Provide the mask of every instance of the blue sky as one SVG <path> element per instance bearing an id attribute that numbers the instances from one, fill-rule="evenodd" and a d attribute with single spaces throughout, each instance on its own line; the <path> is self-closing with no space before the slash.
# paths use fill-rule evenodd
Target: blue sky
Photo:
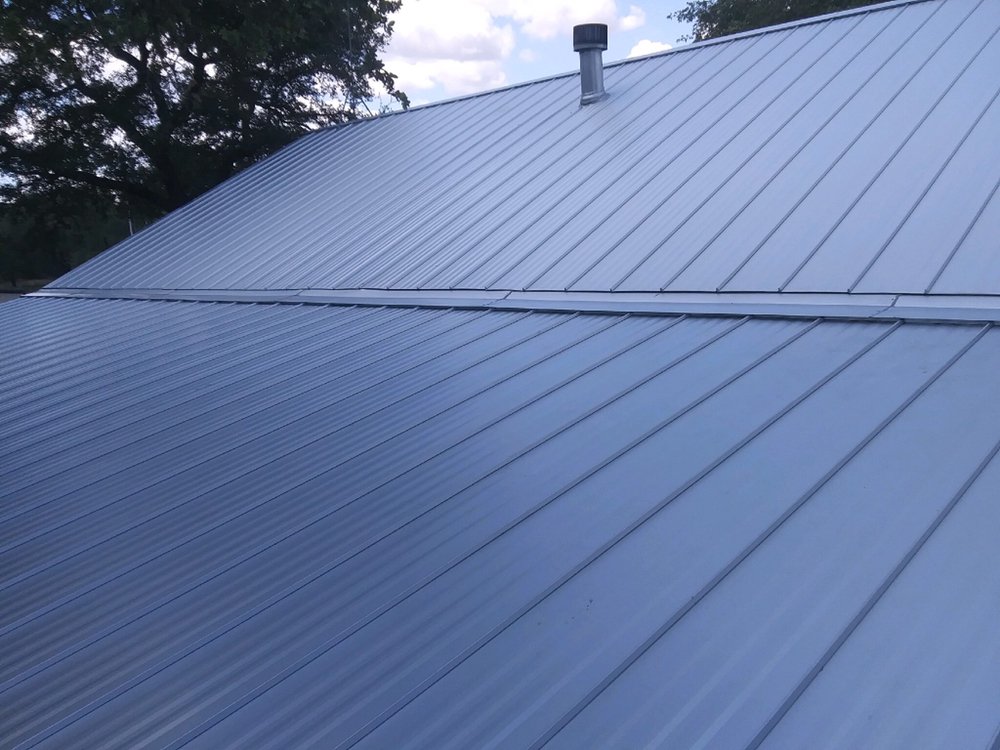
<path id="1" fill-rule="evenodd" d="M 416 105 L 574 70 L 579 63 L 572 49 L 571 30 L 575 23 L 602 22 L 610 26 L 609 48 L 604 57 L 608 62 L 677 45 L 679 37 L 689 32 L 689 26 L 667 19 L 667 15 L 686 4 L 681 0 L 654 2 L 607 0 L 403 0 L 402 9 L 394 16 L 394 35 L 383 56 L 389 70 L 397 75 L 397 85 Z"/>

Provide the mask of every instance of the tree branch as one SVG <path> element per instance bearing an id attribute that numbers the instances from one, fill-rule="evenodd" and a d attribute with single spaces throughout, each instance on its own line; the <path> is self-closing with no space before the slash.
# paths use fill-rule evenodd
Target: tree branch
<path id="1" fill-rule="evenodd" d="M 59 169 L 47 169 L 27 170 L 15 173 L 25 175 L 41 177 L 48 175 L 57 177 L 78 183 L 136 197 L 158 206 L 164 206 L 163 197 L 154 191 L 142 185 L 73 169 L 57 168 Z"/>
<path id="2" fill-rule="evenodd" d="M 136 197 L 158 206 L 164 205 L 164 200 L 162 195 L 142 184 L 96 174 L 82 170 L 64 167 L 54 167 L 37 164 L 31 152 L 18 146 L 6 139 L 0 144 L 8 154 L 16 154 L 21 164 L 4 161 L 4 171 L 14 176 L 48 178 L 55 177 L 86 185 Z"/>

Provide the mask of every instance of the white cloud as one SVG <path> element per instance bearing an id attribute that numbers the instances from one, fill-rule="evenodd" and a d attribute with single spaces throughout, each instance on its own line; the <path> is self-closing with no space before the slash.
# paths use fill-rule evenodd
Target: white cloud
<path id="1" fill-rule="evenodd" d="M 415 0 L 404 5 L 394 16 L 394 28 L 388 50 L 390 55 L 413 59 L 494 60 L 507 57 L 514 48 L 514 33 L 511 25 L 498 23 L 485 2 L 456 2 L 452 0 Z"/>
<path id="2" fill-rule="evenodd" d="M 458 95 L 480 91 L 504 85 L 508 81 L 501 61 L 479 60 L 457 60 L 445 59 L 412 61 L 399 58 L 385 58 L 386 66 L 397 76 L 396 87 L 405 92 L 416 90 L 428 90 L 440 85 L 449 94 Z"/>
<path id="3" fill-rule="evenodd" d="M 486 0 L 486 4 L 493 6 L 503 15 L 508 15 L 513 18 L 522 32 L 528 36 L 540 39 L 548 39 L 559 35 L 570 36 L 573 24 L 592 22 L 602 22 L 613 26 L 618 15 L 615 0 L 496 0 L 492 2 Z"/>
<path id="4" fill-rule="evenodd" d="M 397 75 L 397 85 L 402 91 L 439 89 L 450 95 L 469 93 L 506 84 L 505 63 L 516 52 L 521 61 L 531 63 L 538 59 L 537 49 L 517 48 L 518 37 L 535 40 L 540 44 L 555 37 L 569 37 L 574 24 L 589 22 L 606 23 L 613 28 L 634 29 L 645 23 L 645 13 L 639 6 L 629 5 L 627 14 L 620 17 L 616 0 L 407 0 L 393 17 L 394 31 L 383 58 L 389 71 Z"/>
<path id="5" fill-rule="evenodd" d="M 507 81 L 502 65 L 515 48 L 515 36 L 512 22 L 497 17 L 486 0 L 410 0 L 393 16 L 394 30 L 383 59 L 389 71 L 397 76 L 396 87 L 405 92 L 442 88 L 447 95 L 459 95 L 503 85 Z"/>
<path id="6" fill-rule="evenodd" d="M 628 58 L 632 58 L 651 54 L 668 50 L 672 48 L 671 44 L 646 39 L 642 39 L 632 47 L 628 54 Z"/>
<path id="7" fill-rule="evenodd" d="M 619 25 L 622 30 L 628 31 L 636 29 L 644 25 L 646 21 L 646 15 L 644 10 L 640 6 L 630 5 L 628 10 L 628 14 L 619 19 Z"/>

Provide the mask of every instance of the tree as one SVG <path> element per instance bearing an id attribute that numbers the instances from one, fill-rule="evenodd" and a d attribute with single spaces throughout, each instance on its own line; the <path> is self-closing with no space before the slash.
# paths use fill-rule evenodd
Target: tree
<path id="1" fill-rule="evenodd" d="M 388 15 L 401 5 L 397 0 L 0 0 L 0 198 L 15 202 L 29 195 L 60 193 L 83 186 L 147 215 L 169 211 L 309 130 L 350 120 L 367 111 L 364 103 L 378 91 L 407 105 L 378 56 L 392 30 Z"/>
<path id="2" fill-rule="evenodd" d="M 693 24 L 692 34 L 688 38 L 694 41 L 700 41 L 809 17 L 873 4 L 884 0 L 690 0 L 685 7 L 669 16 L 677 20 Z"/>
<path id="3" fill-rule="evenodd" d="M 16 287 L 19 280 L 47 279 L 60 274 L 101 251 L 130 233 L 130 225 L 138 229 L 154 218 L 130 211 L 128 207 L 98 192 L 84 188 L 68 186 L 58 190 L 26 194 L 16 202 L 0 202 L 0 279 Z"/>

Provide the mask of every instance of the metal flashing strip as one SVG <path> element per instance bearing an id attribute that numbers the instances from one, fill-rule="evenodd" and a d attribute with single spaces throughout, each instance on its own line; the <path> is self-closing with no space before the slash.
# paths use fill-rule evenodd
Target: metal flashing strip
<path id="1" fill-rule="evenodd" d="M 857 320 L 903 320 L 929 322 L 1000 322 L 1000 297 L 979 295 L 879 294 L 838 293 L 691 293 L 685 292 L 641 293 L 476 291 L 472 290 L 383 290 L 373 289 L 317 290 L 147 290 L 43 289 L 26 296 L 204 302 L 228 302 L 270 304 L 354 305 L 361 306 L 439 308 L 657 315 L 746 316 L 766 318 L 819 318 Z"/>

